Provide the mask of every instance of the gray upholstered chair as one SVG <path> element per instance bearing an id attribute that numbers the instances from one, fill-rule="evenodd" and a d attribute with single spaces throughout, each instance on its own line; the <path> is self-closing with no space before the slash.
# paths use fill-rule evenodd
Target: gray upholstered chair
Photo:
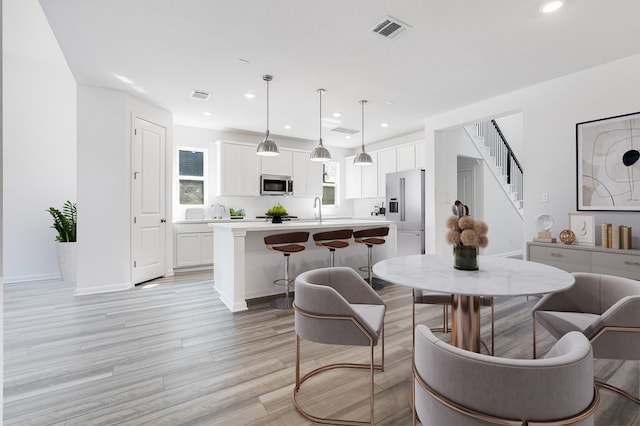
<path id="1" fill-rule="evenodd" d="M 534 425 L 539 423 L 558 425 L 572 424 L 592 425 L 594 413 L 599 401 L 598 392 L 593 383 L 593 362 L 591 346 L 584 336 L 576 332 L 568 334 L 558 341 L 544 359 L 511 359 L 495 357 L 464 350 L 450 345 L 440 340 L 424 325 L 418 325 L 415 332 L 416 336 L 414 363 L 414 426 L 416 413 L 423 425 L 477 425 L 490 424 L 513 425 Z"/>
<path id="2" fill-rule="evenodd" d="M 628 278 L 590 273 L 575 273 L 574 285 L 565 291 L 546 295 L 532 308 L 533 322 L 533 345 L 534 359 L 536 355 L 536 323 L 540 324 L 555 337 L 559 338 L 570 331 L 582 332 L 591 342 L 595 358 L 630 360 L 640 360 L 640 282 Z M 596 381 L 599 386 L 616 392 L 639 404 L 640 399 L 620 389 L 608 384 Z"/>
<path id="3" fill-rule="evenodd" d="M 416 323 L 416 305 L 424 304 L 441 305 L 443 310 L 443 327 L 431 328 L 432 331 L 436 332 L 449 333 L 448 319 L 449 313 L 449 307 L 452 302 L 452 294 L 440 293 L 417 289 L 413 289 L 412 319 L 413 317 L 412 328 L 415 331 Z M 494 315 L 494 301 L 493 297 L 483 295 L 480 299 L 480 306 L 491 308 L 491 347 L 490 350 L 483 338 L 482 343 L 487 351 L 490 355 L 494 355 L 494 338 L 495 334 Z"/>
<path id="4" fill-rule="evenodd" d="M 293 402 L 296 409 L 303 417 L 316 423 L 333 424 L 374 424 L 374 370 L 384 370 L 384 319 L 386 307 L 383 301 L 359 274 L 349 267 L 331 267 L 308 271 L 297 276 L 295 283 L 295 300 L 294 304 L 296 341 L 296 380 L 293 392 Z M 370 370 L 370 419 L 366 422 L 326 418 L 319 417 L 308 413 L 301 407 L 296 398 L 304 382 L 319 373 L 336 368 L 356 368 Z M 322 366 L 311 371 L 300 377 L 300 347 L 301 339 L 319 343 L 338 345 L 369 346 L 370 350 L 370 362 L 365 364 L 339 363 Z M 374 364 L 374 348 L 381 339 L 382 352 L 380 364 Z"/>

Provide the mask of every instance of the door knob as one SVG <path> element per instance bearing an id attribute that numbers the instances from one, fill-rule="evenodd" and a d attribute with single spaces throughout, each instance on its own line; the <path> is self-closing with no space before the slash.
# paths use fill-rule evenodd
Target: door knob
<path id="1" fill-rule="evenodd" d="M 167 220 L 163 218 L 159 221 L 161 221 L 161 223 L 165 223 L 166 221 Z"/>

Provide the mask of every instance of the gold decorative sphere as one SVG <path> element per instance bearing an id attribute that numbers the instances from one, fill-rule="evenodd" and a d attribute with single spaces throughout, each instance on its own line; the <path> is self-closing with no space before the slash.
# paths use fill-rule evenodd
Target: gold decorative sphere
<path id="1" fill-rule="evenodd" d="M 565 244 L 572 244 L 574 243 L 576 239 L 575 234 L 572 230 L 568 229 L 567 229 L 560 231 L 559 237 L 561 241 Z"/>

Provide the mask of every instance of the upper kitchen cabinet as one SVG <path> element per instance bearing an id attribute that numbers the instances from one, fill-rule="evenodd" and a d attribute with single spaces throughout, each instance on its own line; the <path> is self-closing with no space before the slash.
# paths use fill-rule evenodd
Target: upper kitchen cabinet
<path id="1" fill-rule="evenodd" d="M 378 169 L 378 197 L 385 197 L 386 187 L 386 173 L 393 173 L 397 171 L 396 158 L 397 160 L 397 150 L 394 148 L 380 151 L 377 153 L 378 163 L 377 165 Z"/>
<path id="2" fill-rule="evenodd" d="M 419 168 L 424 168 L 426 163 L 425 158 L 425 142 L 418 142 L 412 144 L 401 146 L 397 148 L 397 171 L 401 171 Z"/>
<path id="3" fill-rule="evenodd" d="M 346 181 L 346 198 L 373 198 L 378 197 L 378 153 L 369 152 L 373 161 L 373 165 L 369 166 L 356 166 L 353 164 L 354 156 L 345 157 Z"/>
<path id="4" fill-rule="evenodd" d="M 295 151 L 291 153 L 293 159 L 292 166 L 293 196 L 322 196 L 322 191 L 323 162 L 310 161 L 308 152 L 299 152 Z"/>
<path id="5" fill-rule="evenodd" d="M 275 175 L 292 176 L 292 172 L 293 152 L 283 149 L 279 149 L 280 154 L 276 156 L 269 156 L 261 157 L 261 173 Z"/>
<path id="6" fill-rule="evenodd" d="M 257 148 L 253 145 L 222 141 L 217 141 L 217 175 L 216 196 L 255 196 L 259 195 L 259 180 L 261 167 L 260 158 L 255 152 Z"/>

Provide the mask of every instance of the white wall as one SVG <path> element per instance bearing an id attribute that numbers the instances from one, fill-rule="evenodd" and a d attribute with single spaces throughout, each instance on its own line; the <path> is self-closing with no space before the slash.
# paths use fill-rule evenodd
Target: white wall
<path id="1" fill-rule="evenodd" d="M 313 197 L 291 197 L 269 196 L 247 197 L 219 197 L 215 196 L 217 173 L 216 169 L 217 159 L 215 141 L 220 140 L 249 143 L 257 145 L 264 138 L 263 134 L 244 132 L 219 131 L 183 126 L 174 126 L 174 156 L 177 157 L 177 147 L 205 148 L 208 153 L 208 172 L 209 180 L 207 204 L 219 203 L 235 209 L 244 208 L 247 216 L 251 217 L 264 214 L 268 208 L 278 202 L 287 208 L 289 213 L 302 217 L 313 217 L 314 213 L 313 204 Z M 323 215 L 342 216 L 353 216 L 353 204 L 351 200 L 344 201 L 344 171 L 342 171 L 342 200 L 338 206 L 323 206 Z M 300 150 L 311 151 L 317 145 L 317 141 L 309 141 L 300 139 L 288 138 L 272 135 L 279 147 Z M 180 220 L 184 219 L 185 206 L 179 204 L 177 181 L 177 158 L 173 166 L 174 173 L 173 187 L 174 195 L 174 220 Z M 344 169 L 343 159 L 348 150 L 327 146 L 332 156 L 332 161 L 339 162 Z"/>
<path id="2" fill-rule="evenodd" d="M 65 200 L 76 201 L 76 87 L 75 82 L 37 0 L 4 0 L 3 5 L 3 159 L 3 230 L 3 273 L 5 282 L 55 278 L 60 277 L 55 249 L 55 231 L 51 229 L 52 219 L 46 211 L 50 206 L 61 208 Z"/>
<path id="3" fill-rule="evenodd" d="M 172 117 L 170 113 L 117 90 L 78 84 L 78 264 L 76 294 L 86 294 L 125 289 L 131 287 L 131 154 L 133 118 L 137 116 L 167 128 L 167 146 L 172 147 Z M 172 259 L 171 228 L 167 226 L 167 274 L 171 273 Z M 167 171 L 171 169 L 172 155 L 167 153 Z M 171 174 L 167 173 L 167 188 L 171 187 Z M 167 203 L 171 206 L 171 194 L 168 190 Z"/>
<path id="4" fill-rule="evenodd" d="M 446 176 L 447 165 L 439 161 L 440 152 L 444 150 L 440 138 L 441 130 L 472 122 L 479 118 L 500 116 L 517 111 L 523 111 L 523 125 L 524 210 L 525 214 L 523 240 L 530 241 L 536 234 L 535 218 L 541 213 L 549 213 L 556 219 L 552 232 L 556 235 L 568 226 L 567 213 L 576 211 L 576 166 L 575 123 L 638 111 L 638 99 L 640 95 L 640 87 L 637 83 L 637 76 L 640 72 L 640 54 L 630 57 L 529 87 L 445 113 L 430 117 L 425 120 L 425 135 L 427 146 L 427 164 L 436 171 L 435 178 L 427 181 L 428 215 L 436 220 L 427 223 L 427 251 L 440 253 L 445 251 L 444 228 L 443 224 L 450 208 L 439 185 Z M 596 229 L 604 220 L 634 227 L 634 246 L 639 247 L 640 216 L 636 213 L 596 213 Z M 549 203 L 541 202 L 542 192 L 549 194 Z M 489 223 L 490 228 L 497 225 Z"/>

